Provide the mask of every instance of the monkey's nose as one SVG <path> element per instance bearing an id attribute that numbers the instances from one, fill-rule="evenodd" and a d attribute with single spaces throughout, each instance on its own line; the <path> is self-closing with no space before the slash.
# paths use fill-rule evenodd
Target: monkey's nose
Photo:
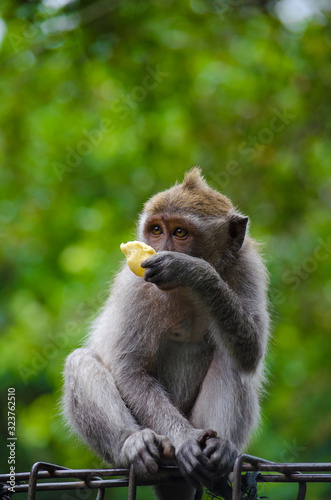
<path id="1" fill-rule="evenodd" d="M 157 252 L 166 251 L 174 251 L 174 247 L 171 241 L 169 240 L 168 240 L 163 243 L 161 243 L 159 248 L 158 248 Z"/>

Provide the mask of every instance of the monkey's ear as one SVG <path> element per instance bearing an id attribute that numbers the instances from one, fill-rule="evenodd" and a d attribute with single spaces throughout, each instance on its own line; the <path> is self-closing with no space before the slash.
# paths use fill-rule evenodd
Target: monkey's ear
<path id="1" fill-rule="evenodd" d="M 248 221 L 248 217 L 238 215 L 234 215 L 230 217 L 229 226 L 229 233 L 231 237 L 232 247 L 236 252 L 240 250 L 244 241 Z"/>

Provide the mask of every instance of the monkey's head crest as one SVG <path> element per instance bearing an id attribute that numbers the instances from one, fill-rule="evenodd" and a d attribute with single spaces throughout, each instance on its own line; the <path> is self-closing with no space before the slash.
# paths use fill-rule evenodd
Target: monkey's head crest
<path id="1" fill-rule="evenodd" d="M 183 182 L 180 184 L 176 183 L 173 187 L 157 194 L 147 201 L 144 207 L 144 211 L 151 215 L 162 213 L 172 214 L 181 213 L 186 213 L 201 216 L 222 216 L 226 215 L 234 208 L 231 202 L 227 197 L 210 187 L 202 176 L 200 167 L 195 167 L 186 173 Z"/>

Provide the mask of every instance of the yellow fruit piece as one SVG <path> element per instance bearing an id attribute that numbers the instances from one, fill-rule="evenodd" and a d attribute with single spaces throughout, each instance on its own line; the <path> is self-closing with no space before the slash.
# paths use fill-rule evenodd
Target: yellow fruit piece
<path id="1" fill-rule="evenodd" d="M 125 244 L 123 242 L 120 246 L 121 251 L 125 254 L 127 261 L 129 267 L 133 273 L 140 277 L 144 277 L 145 269 L 140 266 L 141 262 L 145 260 L 155 254 L 157 254 L 153 248 L 142 242 L 136 241 L 130 241 Z"/>

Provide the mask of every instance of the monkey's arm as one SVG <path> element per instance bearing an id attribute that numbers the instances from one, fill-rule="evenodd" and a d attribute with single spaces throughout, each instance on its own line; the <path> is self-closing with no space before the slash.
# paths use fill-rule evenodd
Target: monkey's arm
<path id="1" fill-rule="evenodd" d="M 64 414 L 68 422 L 87 444 L 93 448 L 102 459 L 117 466 L 127 467 L 133 462 L 137 472 L 143 475 L 158 471 L 157 461 L 160 457 L 165 458 L 173 458 L 173 447 L 166 436 L 157 435 L 149 429 L 141 429 L 128 409 L 118 391 L 111 373 L 104 365 L 99 357 L 88 348 L 80 348 L 71 353 L 66 362 L 65 373 L 65 391 L 63 397 Z"/>
<path id="2" fill-rule="evenodd" d="M 221 328 L 225 342 L 230 352 L 236 361 L 239 368 L 246 372 L 254 372 L 257 368 L 265 353 L 266 335 L 267 330 L 263 316 L 257 311 L 251 311 L 249 305 L 234 291 L 229 286 L 221 277 L 215 276 L 214 280 L 208 280 L 208 283 L 204 282 L 197 283 L 194 287 L 210 309 L 212 314 Z M 217 342 L 217 335 L 213 334 Z"/>
<path id="3" fill-rule="evenodd" d="M 147 268 L 145 274 L 145 280 L 153 283 L 162 288 L 177 286 L 183 286 L 190 287 L 199 297 L 206 306 L 222 332 L 222 338 L 239 368 L 246 372 L 254 372 L 262 358 L 264 354 L 268 328 L 268 316 L 265 309 L 266 302 L 263 289 L 259 289 L 258 283 L 244 274 L 240 277 L 242 289 L 245 289 L 246 296 L 231 288 L 219 274 L 214 267 L 204 260 L 181 253 L 175 252 L 161 252 L 155 256 L 146 260 L 142 266 Z M 214 339 L 216 343 L 221 339 L 214 332 Z"/>
<path id="4" fill-rule="evenodd" d="M 193 437 L 197 438 L 200 434 L 189 422 L 172 403 L 161 385 L 149 373 L 148 361 L 144 354 L 148 351 L 148 347 L 143 345 L 144 341 L 140 339 L 140 345 L 135 350 L 134 341 L 137 337 L 131 341 L 130 351 L 126 350 L 125 345 L 121 346 L 120 340 L 113 352 L 116 362 L 111 363 L 111 370 L 122 398 L 124 400 L 141 427 L 147 427 L 152 429 L 156 433 L 168 436 L 176 448 L 188 437 Z M 130 336 L 129 331 L 122 337 L 128 339 Z"/>

